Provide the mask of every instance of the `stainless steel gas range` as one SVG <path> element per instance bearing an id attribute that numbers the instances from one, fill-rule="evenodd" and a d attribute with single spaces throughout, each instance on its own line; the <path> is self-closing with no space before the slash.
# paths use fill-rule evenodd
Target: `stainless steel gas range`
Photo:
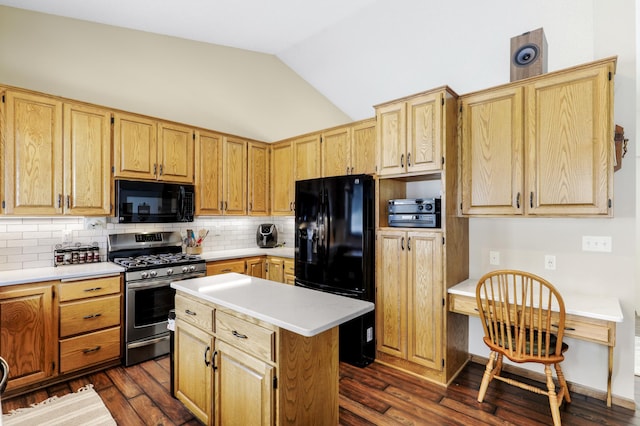
<path id="1" fill-rule="evenodd" d="M 127 366 L 170 353 L 170 333 L 167 328 L 167 322 L 169 311 L 174 308 L 175 290 L 170 287 L 171 282 L 206 275 L 206 263 L 201 257 L 182 253 L 182 239 L 179 232 L 159 232 L 155 233 L 130 233 L 108 235 L 108 260 L 125 268 L 125 335 L 124 341 L 125 365 Z"/>

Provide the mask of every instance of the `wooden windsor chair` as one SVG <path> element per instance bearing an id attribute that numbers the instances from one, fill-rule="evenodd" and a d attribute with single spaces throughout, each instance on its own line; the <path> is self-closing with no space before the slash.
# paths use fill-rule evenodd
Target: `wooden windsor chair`
<path id="1" fill-rule="evenodd" d="M 491 351 L 479 390 L 478 401 L 483 401 L 489 384 L 494 378 L 514 386 L 548 396 L 554 426 L 561 425 L 559 408 L 563 401 L 571 402 L 567 384 L 560 365 L 564 358 L 563 353 L 569 348 L 563 341 L 565 317 L 565 308 L 563 300 L 558 291 L 546 280 L 533 274 L 515 270 L 498 270 L 485 274 L 479 281 L 476 288 L 476 301 L 484 332 L 484 341 Z M 522 382 L 512 378 L 501 376 L 503 361 L 503 356 L 516 363 L 536 363 L 543 364 L 546 378 L 546 389 Z M 558 392 L 554 381 L 551 366 L 555 369 L 559 386 Z"/>

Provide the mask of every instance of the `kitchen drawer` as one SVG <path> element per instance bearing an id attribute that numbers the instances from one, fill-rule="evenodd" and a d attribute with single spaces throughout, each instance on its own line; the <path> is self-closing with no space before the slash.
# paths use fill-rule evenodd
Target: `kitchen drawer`
<path id="1" fill-rule="evenodd" d="M 60 341 L 60 373 L 65 373 L 71 371 L 80 369 L 110 360 L 119 358 L 121 345 L 120 336 L 121 332 L 119 327 L 115 327 L 109 329 L 103 330 L 66 339 Z"/>
<path id="2" fill-rule="evenodd" d="M 246 352 L 253 354 L 261 359 L 275 362 L 275 331 L 263 327 L 222 311 L 218 310 L 216 313 L 216 337 Z"/>
<path id="3" fill-rule="evenodd" d="M 211 306 L 197 301 L 193 299 L 184 297 L 181 295 L 176 295 L 175 300 L 175 309 L 176 315 L 179 319 L 192 324 L 206 331 L 210 332 L 214 331 L 213 326 L 214 308 Z"/>
<path id="4" fill-rule="evenodd" d="M 285 259 L 284 262 L 284 274 L 287 275 L 295 275 L 295 263 L 293 259 Z"/>
<path id="5" fill-rule="evenodd" d="M 60 305 L 60 337 L 64 337 L 114 326 L 120 325 L 121 313 L 121 299 L 120 294 L 74 302 L 65 303 Z"/>
<path id="6" fill-rule="evenodd" d="M 207 275 L 213 275 L 232 272 L 244 274 L 246 271 L 245 259 L 240 260 L 220 261 L 211 262 L 207 263 L 206 270 Z"/>
<path id="7" fill-rule="evenodd" d="M 120 276 L 113 276 L 77 281 L 61 282 L 59 286 L 59 301 L 62 302 L 81 299 L 91 297 L 117 293 L 120 293 Z"/>
<path id="8" fill-rule="evenodd" d="M 596 319 L 592 319 L 581 316 L 566 314 L 564 336 L 612 346 L 615 344 L 615 323 Z M 449 294 L 449 311 L 470 316 L 479 316 L 476 299 L 469 296 L 464 296 L 453 294 Z M 552 314 L 552 321 L 557 324 L 558 315 Z"/>

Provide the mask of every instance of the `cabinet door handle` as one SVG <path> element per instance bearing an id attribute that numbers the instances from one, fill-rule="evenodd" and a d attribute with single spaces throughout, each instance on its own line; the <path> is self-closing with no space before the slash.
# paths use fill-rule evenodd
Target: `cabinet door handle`
<path id="1" fill-rule="evenodd" d="M 58 197 L 58 208 L 61 208 L 62 206 L 62 194 L 59 194 Z"/>
<path id="2" fill-rule="evenodd" d="M 411 249 L 410 245 L 411 237 L 409 237 L 407 241 L 407 250 L 410 251 Z"/>
<path id="3" fill-rule="evenodd" d="M 354 170 L 354 167 L 351 167 L 350 173 L 353 174 Z"/>
<path id="4" fill-rule="evenodd" d="M 407 167 L 411 167 L 411 153 L 409 153 L 411 152 L 407 153 Z"/>
<path id="5" fill-rule="evenodd" d="M 70 207 L 70 200 L 71 196 L 69 195 L 67 195 L 66 200 L 66 204 L 68 210 Z"/>
<path id="6" fill-rule="evenodd" d="M 216 371 L 218 367 L 217 368 L 216 362 L 218 351 L 214 351 L 212 357 L 211 361 L 213 370 Z"/>
<path id="7" fill-rule="evenodd" d="M 534 195 L 533 190 L 530 194 L 530 207 L 533 208 L 533 199 Z"/>
<path id="8" fill-rule="evenodd" d="M 158 164 L 154 163 L 153 170 L 153 174 L 156 175 L 157 173 L 157 165 Z"/>
<path id="9" fill-rule="evenodd" d="M 401 160 L 400 158 L 401 167 L 404 167 L 404 154 L 401 154 Z"/>
<path id="10" fill-rule="evenodd" d="M 207 346 L 207 347 L 204 353 L 204 362 L 207 367 L 212 363 L 208 360 L 207 355 L 210 351 L 210 346 Z"/>
<path id="11" fill-rule="evenodd" d="M 101 313 L 94 313 L 96 314 L 92 314 L 84 316 L 83 319 L 92 319 L 96 318 L 101 317 Z"/>
<path id="12" fill-rule="evenodd" d="M 83 352 L 84 354 L 88 354 L 94 352 L 95 352 L 101 349 L 101 346 L 97 345 L 99 346 L 97 346 L 93 348 L 88 349 L 84 349 Z"/>
<path id="13" fill-rule="evenodd" d="M 235 337 L 242 339 L 247 339 L 248 337 L 249 336 L 240 333 L 235 330 L 233 330 L 232 333 Z"/>
<path id="14" fill-rule="evenodd" d="M 252 210 L 252 204 L 253 203 L 249 202 L 249 212 L 253 211 Z"/>
<path id="15" fill-rule="evenodd" d="M 520 196 L 521 196 L 520 192 L 517 193 L 516 202 L 516 206 L 519 210 L 520 206 Z"/>
<path id="16" fill-rule="evenodd" d="M 198 315 L 197 314 L 197 313 L 192 311 L 188 309 L 186 309 L 185 312 L 187 315 L 194 316 Z"/>
<path id="17" fill-rule="evenodd" d="M 224 201 L 224 210 L 227 211 L 228 209 L 228 202 L 226 201 Z"/>
<path id="18" fill-rule="evenodd" d="M 404 250 L 404 243 L 405 239 L 403 236 L 401 239 L 401 250 Z"/>
<path id="19" fill-rule="evenodd" d="M 162 176 L 163 174 L 163 164 L 161 164 L 159 168 L 159 175 Z"/>

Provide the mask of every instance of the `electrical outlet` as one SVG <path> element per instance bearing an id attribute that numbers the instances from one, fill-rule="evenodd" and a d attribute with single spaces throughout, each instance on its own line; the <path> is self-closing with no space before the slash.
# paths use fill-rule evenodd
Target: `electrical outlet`
<path id="1" fill-rule="evenodd" d="M 582 236 L 582 251 L 603 252 L 612 252 L 612 238 L 609 236 Z"/>
<path id="2" fill-rule="evenodd" d="M 62 243 L 71 243 L 72 241 L 73 235 L 73 231 L 68 229 L 62 231 Z"/>
<path id="3" fill-rule="evenodd" d="M 545 269 L 550 270 L 555 270 L 556 268 L 556 257 L 553 255 L 545 255 L 545 260 L 544 258 L 545 265 Z"/>
<path id="4" fill-rule="evenodd" d="M 497 251 L 490 251 L 489 254 L 489 261 L 490 265 L 499 265 L 500 263 L 500 253 Z"/>

